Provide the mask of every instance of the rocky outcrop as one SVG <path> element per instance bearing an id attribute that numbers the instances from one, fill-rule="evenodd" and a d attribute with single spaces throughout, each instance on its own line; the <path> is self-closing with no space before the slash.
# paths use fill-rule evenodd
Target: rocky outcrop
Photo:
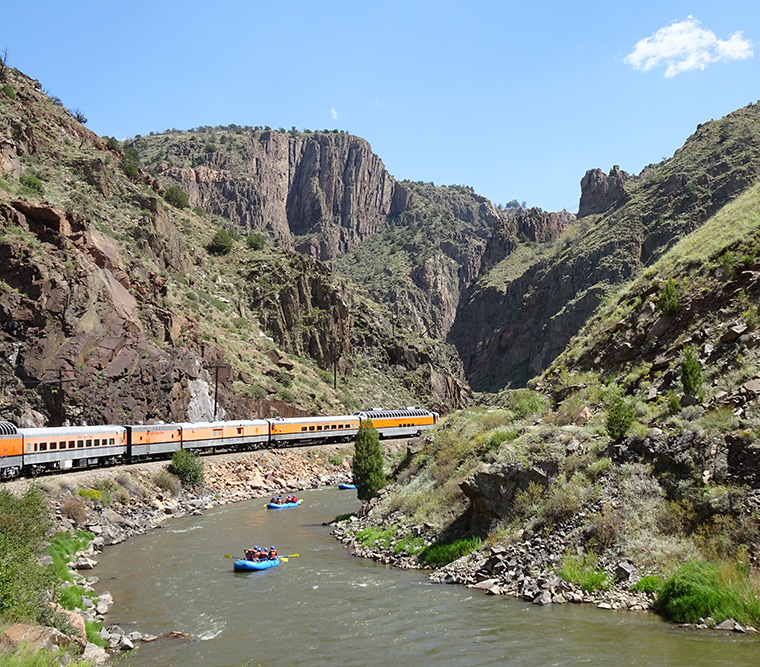
<path id="1" fill-rule="evenodd" d="M 559 469 L 556 463 L 548 461 L 527 468 L 521 465 L 498 463 L 483 465 L 459 486 L 470 502 L 470 532 L 484 536 L 488 535 L 496 524 L 511 515 L 515 495 L 517 491 L 526 491 L 531 483 L 547 489 L 557 477 Z"/>
<path id="2" fill-rule="evenodd" d="M 623 171 L 616 164 L 610 171 L 609 176 L 600 169 L 592 169 L 587 171 L 581 181 L 581 196 L 579 205 L 578 218 L 593 214 L 600 214 L 623 203 L 626 199 L 627 195 L 625 187 L 630 175 Z"/>
<path id="3" fill-rule="evenodd" d="M 159 176 L 175 183 L 188 193 L 191 205 L 225 217 L 238 228 L 250 230 L 267 229 L 282 247 L 294 247 L 318 259 L 327 260 L 347 251 L 383 227 L 387 216 L 401 213 L 409 198 L 402 187 L 395 181 L 365 140 L 343 133 L 288 133 L 250 130 L 242 155 L 219 150 L 205 157 L 206 164 L 191 169 L 158 165 Z M 191 136 L 179 142 L 177 149 L 189 156 L 196 155 Z"/>
<path id="4" fill-rule="evenodd" d="M 552 241 L 562 234 L 566 226 L 575 220 L 575 216 L 566 212 L 560 213 L 551 213 L 535 207 L 528 209 L 508 210 L 496 226 L 486 246 L 482 262 L 482 272 L 484 273 L 510 255 L 518 246 L 522 242 L 544 243 Z"/>

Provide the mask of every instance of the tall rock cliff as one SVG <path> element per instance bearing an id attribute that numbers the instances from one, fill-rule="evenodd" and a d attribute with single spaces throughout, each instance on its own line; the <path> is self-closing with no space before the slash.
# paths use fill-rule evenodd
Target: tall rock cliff
<path id="1" fill-rule="evenodd" d="M 163 181 L 174 183 L 188 193 L 190 204 L 227 220 L 233 227 L 242 231 L 266 230 L 281 248 L 295 248 L 319 260 L 329 260 L 349 250 L 379 230 L 386 222 L 387 216 L 402 212 L 407 198 L 404 188 L 395 181 L 365 140 L 348 134 L 331 132 L 293 133 L 251 129 L 225 133 L 221 130 L 170 135 L 171 141 L 146 137 L 135 140 L 134 144 Z"/>

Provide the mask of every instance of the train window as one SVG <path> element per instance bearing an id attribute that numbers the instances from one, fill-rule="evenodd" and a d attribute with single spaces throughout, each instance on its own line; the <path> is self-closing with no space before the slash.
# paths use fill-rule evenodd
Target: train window
<path id="1" fill-rule="evenodd" d="M 307 427 L 306 426 L 302 426 L 304 427 L 301 427 L 301 431 L 303 432 L 307 431 Z"/>
<path id="2" fill-rule="evenodd" d="M 39 443 L 39 451 L 47 451 L 47 444 L 46 442 L 43 442 Z"/>
<path id="3" fill-rule="evenodd" d="M 27 443 L 26 449 L 27 453 L 31 452 L 32 445 L 30 444 L 32 443 Z"/>
<path id="4" fill-rule="evenodd" d="M 223 437 L 222 436 L 222 430 L 220 429 L 213 429 L 213 433 L 214 437 L 219 438 Z"/>
<path id="5" fill-rule="evenodd" d="M 57 442 L 53 441 L 54 442 L 50 442 L 50 449 L 53 450 L 57 449 Z"/>
<path id="6" fill-rule="evenodd" d="M 80 448 L 84 446 L 84 441 L 82 440 L 78 440 L 77 443 L 77 448 Z"/>
<path id="7" fill-rule="evenodd" d="M 317 425 L 316 429 L 317 431 L 321 431 L 323 427 L 321 426 L 323 425 Z"/>
<path id="8" fill-rule="evenodd" d="M 86 442 L 86 447 L 91 447 L 92 445 L 92 441 L 91 439 L 87 439 Z"/>
<path id="9" fill-rule="evenodd" d="M 309 426 L 309 431 L 314 431 L 315 429 L 316 428 L 312 425 L 313 426 Z"/>
<path id="10" fill-rule="evenodd" d="M 337 425 L 335 424 L 334 423 L 331 427 L 331 430 L 335 430 L 337 429 Z"/>
<path id="11" fill-rule="evenodd" d="M 115 443 L 115 442 L 114 438 L 110 438 L 109 443 L 110 445 L 114 445 Z"/>
<path id="12" fill-rule="evenodd" d="M 100 447 L 100 439 L 95 439 L 94 442 L 94 446 L 98 447 L 99 445 Z"/>
<path id="13" fill-rule="evenodd" d="M 240 435 L 244 434 L 243 433 L 243 429 L 242 427 L 238 427 L 237 429 L 237 433 Z"/>

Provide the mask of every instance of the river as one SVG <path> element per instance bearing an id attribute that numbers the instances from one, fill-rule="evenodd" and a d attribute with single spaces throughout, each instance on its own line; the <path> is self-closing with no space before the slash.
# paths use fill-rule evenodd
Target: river
<path id="1" fill-rule="evenodd" d="M 753 637 L 673 628 L 651 614 L 602 610 L 586 605 L 565 604 L 541 607 L 506 597 L 495 597 L 462 587 L 430 584 L 423 572 L 404 571 L 352 557 L 322 523 L 358 507 L 354 492 L 331 488 L 304 492 L 301 508 L 267 511 L 264 499 L 217 507 L 200 516 L 169 520 L 164 527 L 105 550 L 94 573 L 99 577 L 98 592 L 109 590 L 116 600 L 107 622 L 155 636 L 179 630 L 195 640 L 167 639 L 141 644 L 118 664 L 136 667 L 212 667 L 321 665 L 363 667 L 412 663 L 418 665 L 633 665 L 704 666 L 758 664 L 760 641 Z M 276 568 L 261 572 L 233 573 L 230 558 L 255 545 L 276 545 L 281 556 L 297 554 Z"/>

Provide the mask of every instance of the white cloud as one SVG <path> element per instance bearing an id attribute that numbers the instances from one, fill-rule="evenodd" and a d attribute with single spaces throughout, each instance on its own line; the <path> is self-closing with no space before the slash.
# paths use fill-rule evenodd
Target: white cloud
<path id="1" fill-rule="evenodd" d="M 336 120 L 338 118 L 338 114 L 335 108 L 331 108 L 331 116 L 333 120 Z"/>
<path id="2" fill-rule="evenodd" d="M 684 21 L 672 23 L 668 26 L 660 29 L 651 36 L 641 40 L 636 44 L 633 51 L 623 60 L 637 70 L 645 71 L 664 65 L 666 66 L 665 77 L 672 77 L 679 73 L 698 68 L 704 70 L 707 65 L 719 61 L 738 60 L 754 57 L 750 42 L 744 39 L 742 32 L 736 32 L 727 40 L 719 40 L 712 31 L 703 29 L 699 21 L 690 16 Z"/>

